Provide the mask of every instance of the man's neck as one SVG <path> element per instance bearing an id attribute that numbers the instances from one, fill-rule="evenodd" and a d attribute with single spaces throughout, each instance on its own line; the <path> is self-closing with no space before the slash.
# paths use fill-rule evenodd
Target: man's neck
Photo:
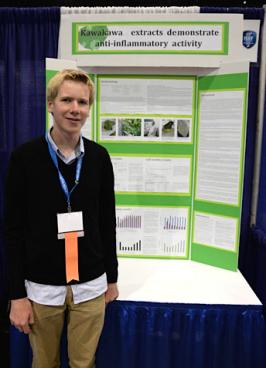
<path id="1" fill-rule="evenodd" d="M 72 154 L 78 144 L 80 138 L 80 134 L 76 134 L 72 135 L 70 134 L 66 134 L 62 132 L 55 127 L 54 126 L 50 133 L 53 140 L 59 149 L 66 157 Z"/>

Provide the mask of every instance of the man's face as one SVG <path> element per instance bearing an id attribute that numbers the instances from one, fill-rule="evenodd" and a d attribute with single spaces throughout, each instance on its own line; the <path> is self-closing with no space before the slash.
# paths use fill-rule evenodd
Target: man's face
<path id="1" fill-rule="evenodd" d="M 48 111 L 53 113 L 55 127 L 63 133 L 72 134 L 79 134 L 81 129 L 85 122 L 89 114 L 89 108 L 90 110 L 89 101 L 90 94 L 89 87 L 85 83 L 67 80 L 61 84 L 59 89 L 58 94 L 54 100 L 48 102 Z"/>

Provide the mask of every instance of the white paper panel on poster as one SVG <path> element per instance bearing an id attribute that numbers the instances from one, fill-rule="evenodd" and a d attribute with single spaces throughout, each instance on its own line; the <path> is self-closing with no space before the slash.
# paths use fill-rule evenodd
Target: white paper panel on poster
<path id="1" fill-rule="evenodd" d="M 212 76 L 217 75 L 231 74 L 244 73 L 248 73 L 249 71 L 249 62 L 247 61 L 231 62 L 233 61 L 224 61 L 221 65 L 219 69 L 205 71 L 204 69 L 198 70 L 198 75 L 203 75 L 207 76 L 208 75 Z"/>
<path id="2" fill-rule="evenodd" d="M 76 61 L 72 60 L 57 59 L 51 58 L 46 58 L 46 68 L 47 70 L 51 70 L 58 71 L 67 68 L 77 69 L 77 65 Z"/>

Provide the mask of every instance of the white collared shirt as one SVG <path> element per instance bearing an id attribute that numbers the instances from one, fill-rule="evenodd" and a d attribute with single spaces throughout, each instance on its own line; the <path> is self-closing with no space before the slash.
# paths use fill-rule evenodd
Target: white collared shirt
<path id="1" fill-rule="evenodd" d="M 47 135 L 49 142 L 59 158 L 66 164 L 70 164 L 77 158 L 84 156 L 85 152 L 83 139 L 81 133 L 80 138 L 78 144 L 73 152 L 69 157 L 65 157 L 64 155 L 59 149 L 54 141 L 51 136 L 51 132 L 52 128 L 48 131 Z"/>
<path id="2" fill-rule="evenodd" d="M 47 285 L 36 283 L 25 279 L 25 285 L 28 299 L 40 304 L 55 306 L 64 304 L 66 296 L 67 288 L 66 286 L 61 286 Z M 74 304 L 76 304 L 89 300 L 93 299 L 103 294 L 107 289 L 107 278 L 105 273 L 97 278 L 93 280 L 79 284 L 70 285 L 72 290 L 73 296 L 73 300 Z M 52 147 L 60 159 L 66 164 L 70 164 L 77 158 L 85 154 L 84 148 L 84 144 L 83 139 L 81 134 L 79 142 L 73 154 L 66 158 L 59 149 L 51 137 L 50 130 L 47 135 L 49 141 Z"/>
<path id="3" fill-rule="evenodd" d="M 25 285 L 28 299 L 40 304 L 46 305 L 55 306 L 63 305 L 65 301 L 67 290 L 67 286 L 58 286 L 41 284 L 26 280 L 25 281 Z M 107 279 L 105 273 L 98 278 L 91 281 L 79 284 L 70 285 L 72 290 L 73 296 L 73 300 L 74 304 L 76 304 L 93 299 L 103 294 L 107 289 Z"/>

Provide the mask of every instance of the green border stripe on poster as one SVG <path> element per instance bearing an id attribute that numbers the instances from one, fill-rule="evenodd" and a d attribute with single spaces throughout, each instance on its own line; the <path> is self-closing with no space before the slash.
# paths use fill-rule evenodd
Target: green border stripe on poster
<path id="1" fill-rule="evenodd" d="M 95 99 L 94 102 L 90 108 L 90 117 L 91 129 L 90 131 L 91 135 L 91 139 L 94 140 L 96 139 L 95 134 Z M 96 89 L 96 85 L 95 82 L 96 78 L 95 74 L 88 73 L 89 76 L 93 82 Z"/>
<path id="2" fill-rule="evenodd" d="M 55 70 L 52 70 L 46 69 L 46 88 L 48 84 L 48 83 L 53 76 L 59 71 Z M 49 120 L 49 115 L 47 107 L 47 102 L 46 105 L 46 125 L 45 129 L 46 131 L 48 130 Z"/>
<path id="3" fill-rule="evenodd" d="M 204 90 L 210 90 L 215 89 L 219 90 L 220 89 L 224 90 L 235 89 L 246 89 L 248 84 L 248 80 L 249 76 L 248 73 L 234 73 L 230 74 L 217 75 L 207 76 L 203 76 L 198 78 L 199 91 Z"/>
<path id="4" fill-rule="evenodd" d="M 191 260 L 210 265 L 230 270 L 235 271 L 237 270 L 238 258 L 238 253 L 231 252 L 201 245 L 193 243 L 191 249 L 192 247 L 191 254 Z"/>
<path id="5" fill-rule="evenodd" d="M 195 198 L 194 203 L 194 210 L 197 211 L 201 211 L 211 213 L 214 215 L 219 215 L 236 217 L 240 217 L 241 213 L 241 208 L 238 206 L 233 206 L 228 204 L 222 203 L 218 203 L 214 202 L 197 200 Z"/>
<path id="6" fill-rule="evenodd" d="M 161 151 L 163 154 L 176 155 L 174 154 L 183 155 L 193 155 L 194 146 L 182 144 L 177 147 L 177 143 L 173 143 L 165 144 L 161 145 L 160 142 L 154 142 L 147 144 L 144 143 L 146 142 L 140 143 L 133 142 L 130 144 L 127 143 L 129 142 L 119 143 L 112 142 L 110 143 L 105 142 L 97 141 L 108 150 L 110 154 L 118 154 L 122 152 L 130 154 L 160 154 Z"/>
<path id="7" fill-rule="evenodd" d="M 116 204 L 121 206 L 122 205 L 132 206 L 136 205 L 143 206 L 154 206 L 158 207 L 171 206 L 191 206 L 191 196 L 178 196 L 168 195 L 162 196 L 154 194 L 155 195 L 146 195 L 130 194 L 126 194 L 116 194 Z"/>

